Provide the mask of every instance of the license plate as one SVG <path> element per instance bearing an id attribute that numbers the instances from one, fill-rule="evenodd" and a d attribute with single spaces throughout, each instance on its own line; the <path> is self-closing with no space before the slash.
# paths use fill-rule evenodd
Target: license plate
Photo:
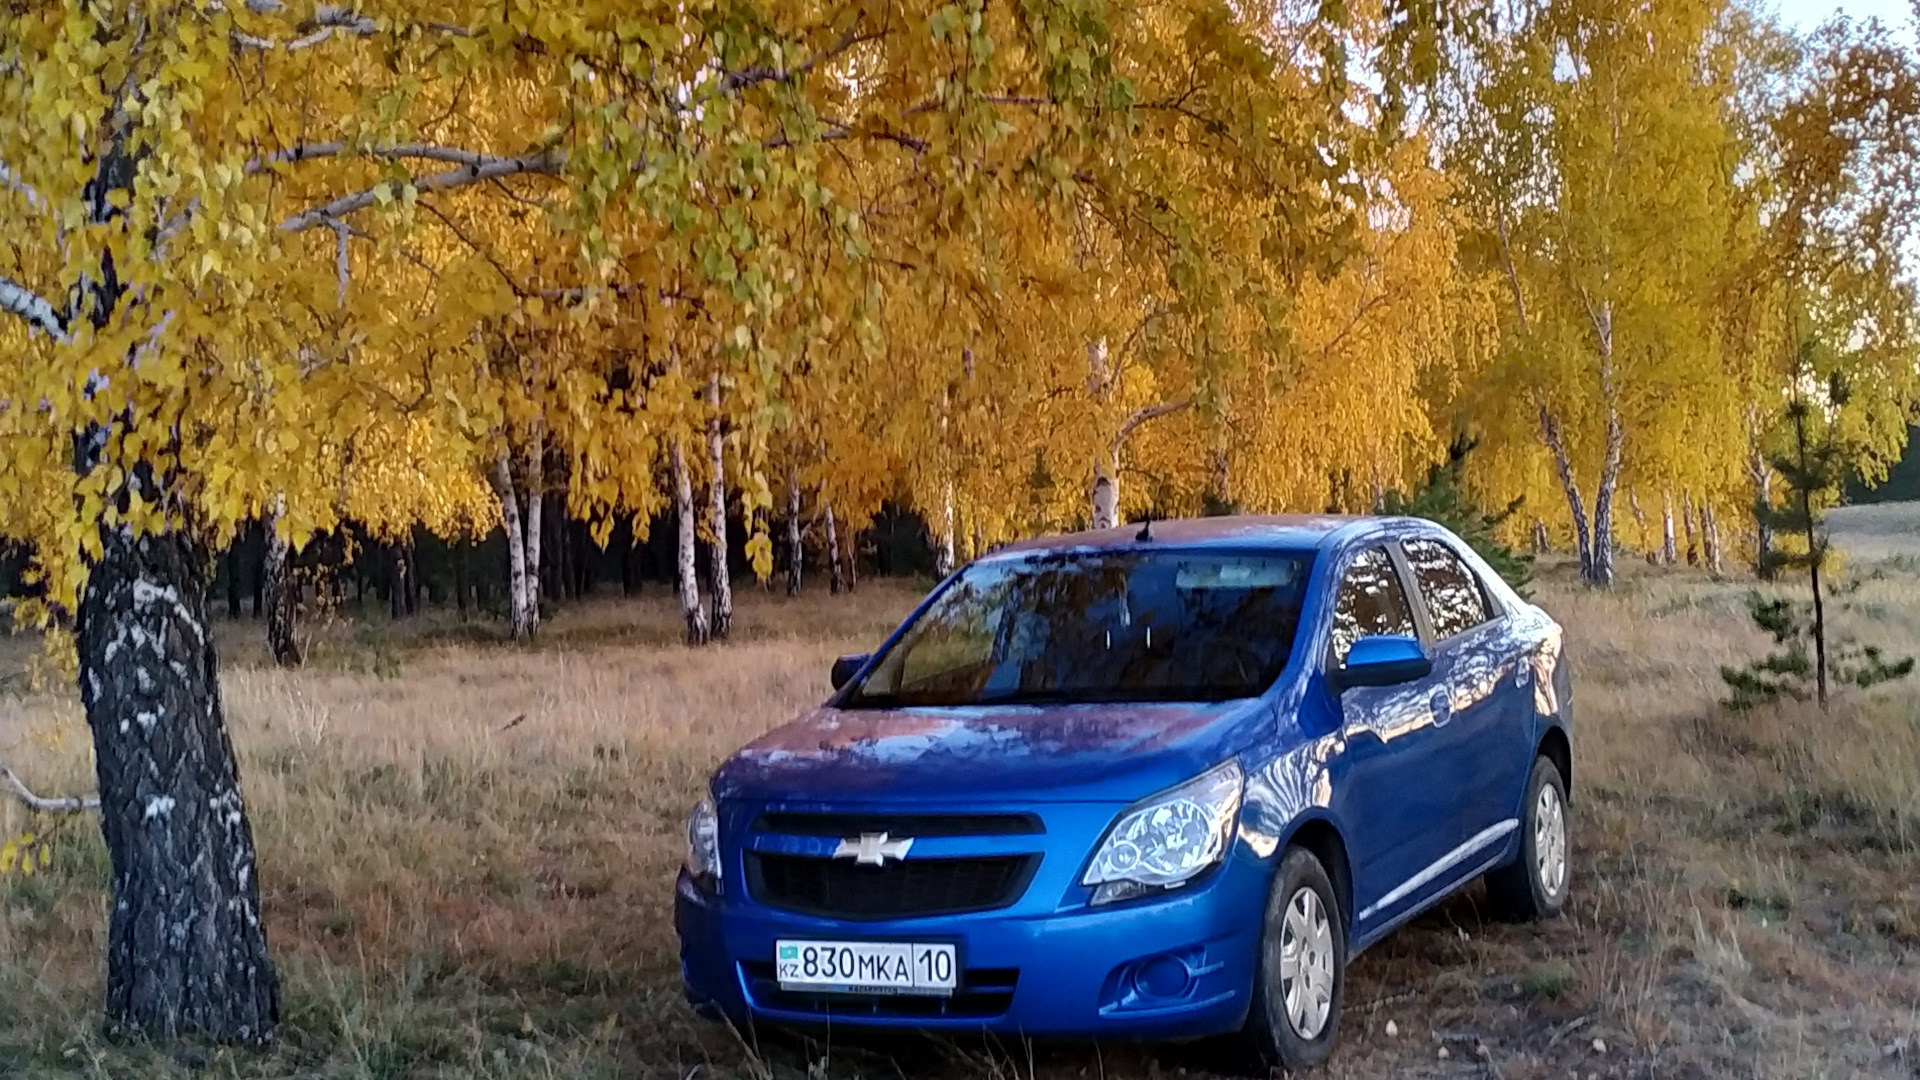
<path id="1" fill-rule="evenodd" d="M 776 945 L 777 982 L 785 990 L 876 994 L 950 996 L 956 987 L 957 965 L 956 947 L 950 944 L 777 940 Z"/>

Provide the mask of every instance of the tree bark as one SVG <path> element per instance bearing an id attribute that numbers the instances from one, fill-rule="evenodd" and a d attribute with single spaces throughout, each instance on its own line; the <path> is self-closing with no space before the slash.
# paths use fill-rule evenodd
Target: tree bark
<path id="1" fill-rule="evenodd" d="M 192 1035 L 240 1045 L 271 1042 L 279 1017 L 278 985 L 262 923 L 252 834 L 244 810 L 219 692 L 217 658 L 206 618 L 202 552 L 187 536 L 170 529 L 135 540 L 119 528 L 103 527 L 101 556 L 90 569 L 76 621 L 80 692 L 94 740 L 102 833 L 112 864 L 105 1010 L 112 1028 L 162 1041 Z"/>
<path id="2" fill-rule="evenodd" d="M 712 609 L 710 632 L 712 638 L 724 641 L 730 634 L 732 614 L 732 596 L 728 550 L 727 496 L 723 425 L 720 414 L 720 389 L 718 375 L 710 376 L 707 391 L 709 414 L 707 425 L 708 447 L 712 471 L 708 503 L 709 527 L 712 533 L 709 568 Z"/>
<path id="3" fill-rule="evenodd" d="M 1138 409 L 1127 418 L 1108 445 L 1104 459 L 1096 460 L 1094 485 L 1092 490 L 1093 528 L 1099 530 L 1117 527 L 1120 519 L 1120 488 L 1121 454 L 1125 443 L 1135 429 L 1152 420 L 1184 410 L 1193 404 L 1191 397 Z"/>
<path id="4" fill-rule="evenodd" d="M 1685 542 L 1685 561 L 1690 566 L 1699 566 L 1699 551 L 1695 529 L 1695 510 L 1690 489 L 1683 489 L 1682 514 Z"/>
<path id="5" fill-rule="evenodd" d="M 843 592 L 846 587 L 835 517 L 831 503 L 826 498 L 823 484 L 821 496 L 825 533 L 825 539 L 830 579 L 830 594 L 837 595 Z"/>
<path id="6" fill-rule="evenodd" d="M 1563 439 L 1558 421 L 1544 403 L 1539 409 L 1542 437 L 1552 455 L 1571 513 L 1578 556 L 1583 580 L 1591 582 L 1593 578 L 1595 561 L 1591 540 L 1593 535 L 1582 495 Z"/>
<path id="7" fill-rule="evenodd" d="M 510 637 L 516 641 L 530 641 L 537 629 L 537 607 L 533 614 L 528 611 L 527 597 L 537 594 L 537 583 L 529 581 L 530 575 L 525 526 L 520 513 L 520 500 L 513 483 L 508 453 L 503 450 L 496 459 L 489 477 L 501 507 L 508 559 L 508 616 Z"/>
<path id="8" fill-rule="evenodd" d="M 1118 479 L 1112 472 L 1108 463 L 1103 461 L 1097 463 L 1094 483 L 1091 495 L 1091 528 L 1096 531 L 1111 529 L 1117 527 L 1119 502 Z"/>
<path id="9" fill-rule="evenodd" d="M 952 573 L 957 568 L 956 533 L 956 517 L 953 484 L 950 479 L 943 485 L 940 534 L 936 539 L 936 575 L 943 578 Z"/>
<path id="10" fill-rule="evenodd" d="M 1774 567 L 1770 557 L 1774 543 L 1772 523 L 1762 511 L 1771 507 L 1771 487 L 1772 471 L 1761 445 L 1758 409 L 1750 406 L 1748 413 L 1748 432 L 1749 442 L 1748 471 L 1753 490 L 1753 515 L 1755 527 L 1754 568 L 1756 574 L 1763 579 L 1771 579 L 1774 575 Z"/>
<path id="11" fill-rule="evenodd" d="M 1678 555 L 1673 508 L 1670 491 L 1663 491 L 1663 539 L 1661 553 L 1662 565 L 1673 566 L 1678 562 Z"/>
<path id="12" fill-rule="evenodd" d="M 535 421 L 530 427 L 525 462 L 526 475 L 525 512 L 522 520 L 526 573 L 521 579 L 524 595 L 521 602 L 525 628 L 524 635 L 516 634 L 516 639 L 529 640 L 537 635 L 540 624 L 542 591 L 541 583 L 545 457 L 543 429 L 539 421 Z"/>
<path id="13" fill-rule="evenodd" d="M 671 460 L 674 484 L 677 533 L 677 551 L 676 576 L 679 600 L 687 626 L 687 640 L 690 645 L 705 645 L 710 639 L 710 627 L 707 615 L 701 604 L 698 587 L 696 533 L 691 481 L 687 467 L 682 439 L 676 435 L 672 441 Z"/>
<path id="14" fill-rule="evenodd" d="M 1536 517 L 1534 521 L 1532 536 L 1532 547 L 1534 555 L 1546 555 L 1551 549 L 1551 545 L 1548 530 L 1544 520 Z"/>
<path id="15" fill-rule="evenodd" d="M 1723 571 L 1722 552 L 1716 514 L 1710 502 L 1703 499 L 1700 505 L 1701 529 L 1706 566 L 1712 574 L 1718 576 Z"/>
<path id="16" fill-rule="evenodd" d="M 1604 588 L 1614 584 L 1614 551 L 1613 504 L 1619 481 L 1624 455 L 1625 433 L 1618 406 L 1618 396 L 1615 384 L 1613 327 L 1611 301 L 1602 301 L 1594 319 L 1600 354 L 1600 382 L 1605 410 L 1606 438 L 1605 451 L 1596 492 L 1591 547 L 1593 554 L 1592 572 L 1587 579 L 1589 585 Z"/>
<path id="17" fill-rule="evenodd" d="M 263 590 L 268 613 L 267 637 L 270 651 L 276 663 L 283 667 L 299 667 L 304 661 L 296 636 L 296 606 L 290 571 L 291 557 L 290 546 L 280 526 L 285 510 L 285 494 L 276 494 L 265 521 L 266 545 L 263 572 L 264 583 Z"/>
<path id="18" fill-rule="evenodd" d="M 398 622 L 408 617 L 410 605 L 408 601 L 410 569 L 405 543 L 396 541 L 388 545 L 389 586 L 388 591 L 391 620 Z"/>
<path id="19" fill-rule="evenodd" d="M 790 468 L 788 479 L 788 497 L 786 533 L 788 556 L 788 568 L 786 590 L 789 598 L 801 595 L 804 564 L 801 515 L 803 506 L 797 470 Z"/>

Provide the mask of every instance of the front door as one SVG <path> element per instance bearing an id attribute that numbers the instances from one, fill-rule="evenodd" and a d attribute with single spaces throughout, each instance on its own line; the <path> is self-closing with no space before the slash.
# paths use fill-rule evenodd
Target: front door
<path id="1" fill-rule="evenodd" d="M 1449 812 L 1451 793 L 1430 774 L 1427 760 L 1444 731 L 1435 725 L 1435 706 L 1446 702 L 1443 680 L 1428 678 L 1390 687 L 1355 687 L 1344 692 L 1336 702 L 1345 730 L 1344 777 L 1335 794 L 1348 840 L 1354 878 L 1355 930 L 1362 935 L 1424 896 L 1420 875 L 1444 855 L 1446 830 L 1438 820 Z M 1419 626 L 1402 577 L 1388 548 L 1375 546 L 1359 553 L 1344 572 L 1334 608 L 1326 670 L 1337 671 L 1355 641 L 1373 635 L 1419 636 Z"/>

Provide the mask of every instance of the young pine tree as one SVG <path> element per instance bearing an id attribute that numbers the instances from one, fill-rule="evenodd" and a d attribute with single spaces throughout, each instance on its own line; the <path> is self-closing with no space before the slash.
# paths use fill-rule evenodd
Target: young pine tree
<path id="1" fill-rule="evenodd" d="M 1800 394 L 1785 412 L 1793 434 L 1790 452 L 1775 456 L 1771 464 L 1789 490 L 1785 506 L 1756 503 L 1756 517 L 1778 535 L 1793 535 L 1804 540 L 1805 551 L 1768 550 L 1762 554 L 1761 577 L 1771 579 L 1786 571 L 1805 571 L 1812 599 L 1805 604 L 1751 594 L 1747 603 L 1752 620 L 1775 640 L 1775 651 L 1743 668 L 1723 667 L 1721 675 L 1732 693 L 1722 704 L 1738 711 L 1785 697 L 1805 702 L 1809 680 L 1821 710 L 1829 708 L 1829 679 L 1862 688 L 1905 677 L 1915 669 L 1913 658 L 1889 661 L 1877 647 L 1838 641 L 1837 655 L 1830 655 L 1826 591 L 1821 574 L 1828 564 L 1832 548 L 1818 508 L 1840 488 L 1847 474 L 1847 454 L 1828 423 L 1816 434 L 1810 430 L 1817 422 L 1812 405 Z M 1832 409 L 1843 408 L 1848 398 L 1845 380 L 1836 375 L 1828 382 L 1827 399 Z"/>
<path id="2" fill-rule="evenodd" d="M 1477 445 L 1477 440 L 1460 436 L 1450 445 L 1447 462 L 1430 466 L 1425 482 L 1409 496 L 1396 490 L 1386 492 L 1382 504 L 1385 513 L 1428 519 L 1444 526 L 1467 543 L 1523 597 L 1528 595 L 1532 574 L 1532 556 L 1518 552 L 1498 540 L 1496 528 L 1520 510 L 1525 497 L 1515 499 L 1498 512 L 1488 513 L 1473 504 L 1463 491 L 1461 480 L 1466 459 Z"/>

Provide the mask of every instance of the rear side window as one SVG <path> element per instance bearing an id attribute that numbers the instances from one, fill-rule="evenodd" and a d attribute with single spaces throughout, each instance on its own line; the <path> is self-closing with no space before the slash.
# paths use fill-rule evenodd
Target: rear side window
<path id="1" fill-rule="evenodd" d="M 1404 541 L 1402 545 L 1427 609 L 1436 639 L 1444 640 L 1483 624 L 1492 617 L 1484 591 L 1476 576 L 1447 545 L 1433 539 L 1417 538 Z"/>
<path id="2" fill-rule="evenodd" d="M 1343 663 L 1354 642 L 1364 636 L 1387 635 L 1417 636 L 1412 609 L 1392 560 L 1385 549 L 1376 547 L 1363 551 L 1352 563 L 1342 581 L 1335 608 L 1332 629 L 1332 660 L 1336 667 Z"/>

